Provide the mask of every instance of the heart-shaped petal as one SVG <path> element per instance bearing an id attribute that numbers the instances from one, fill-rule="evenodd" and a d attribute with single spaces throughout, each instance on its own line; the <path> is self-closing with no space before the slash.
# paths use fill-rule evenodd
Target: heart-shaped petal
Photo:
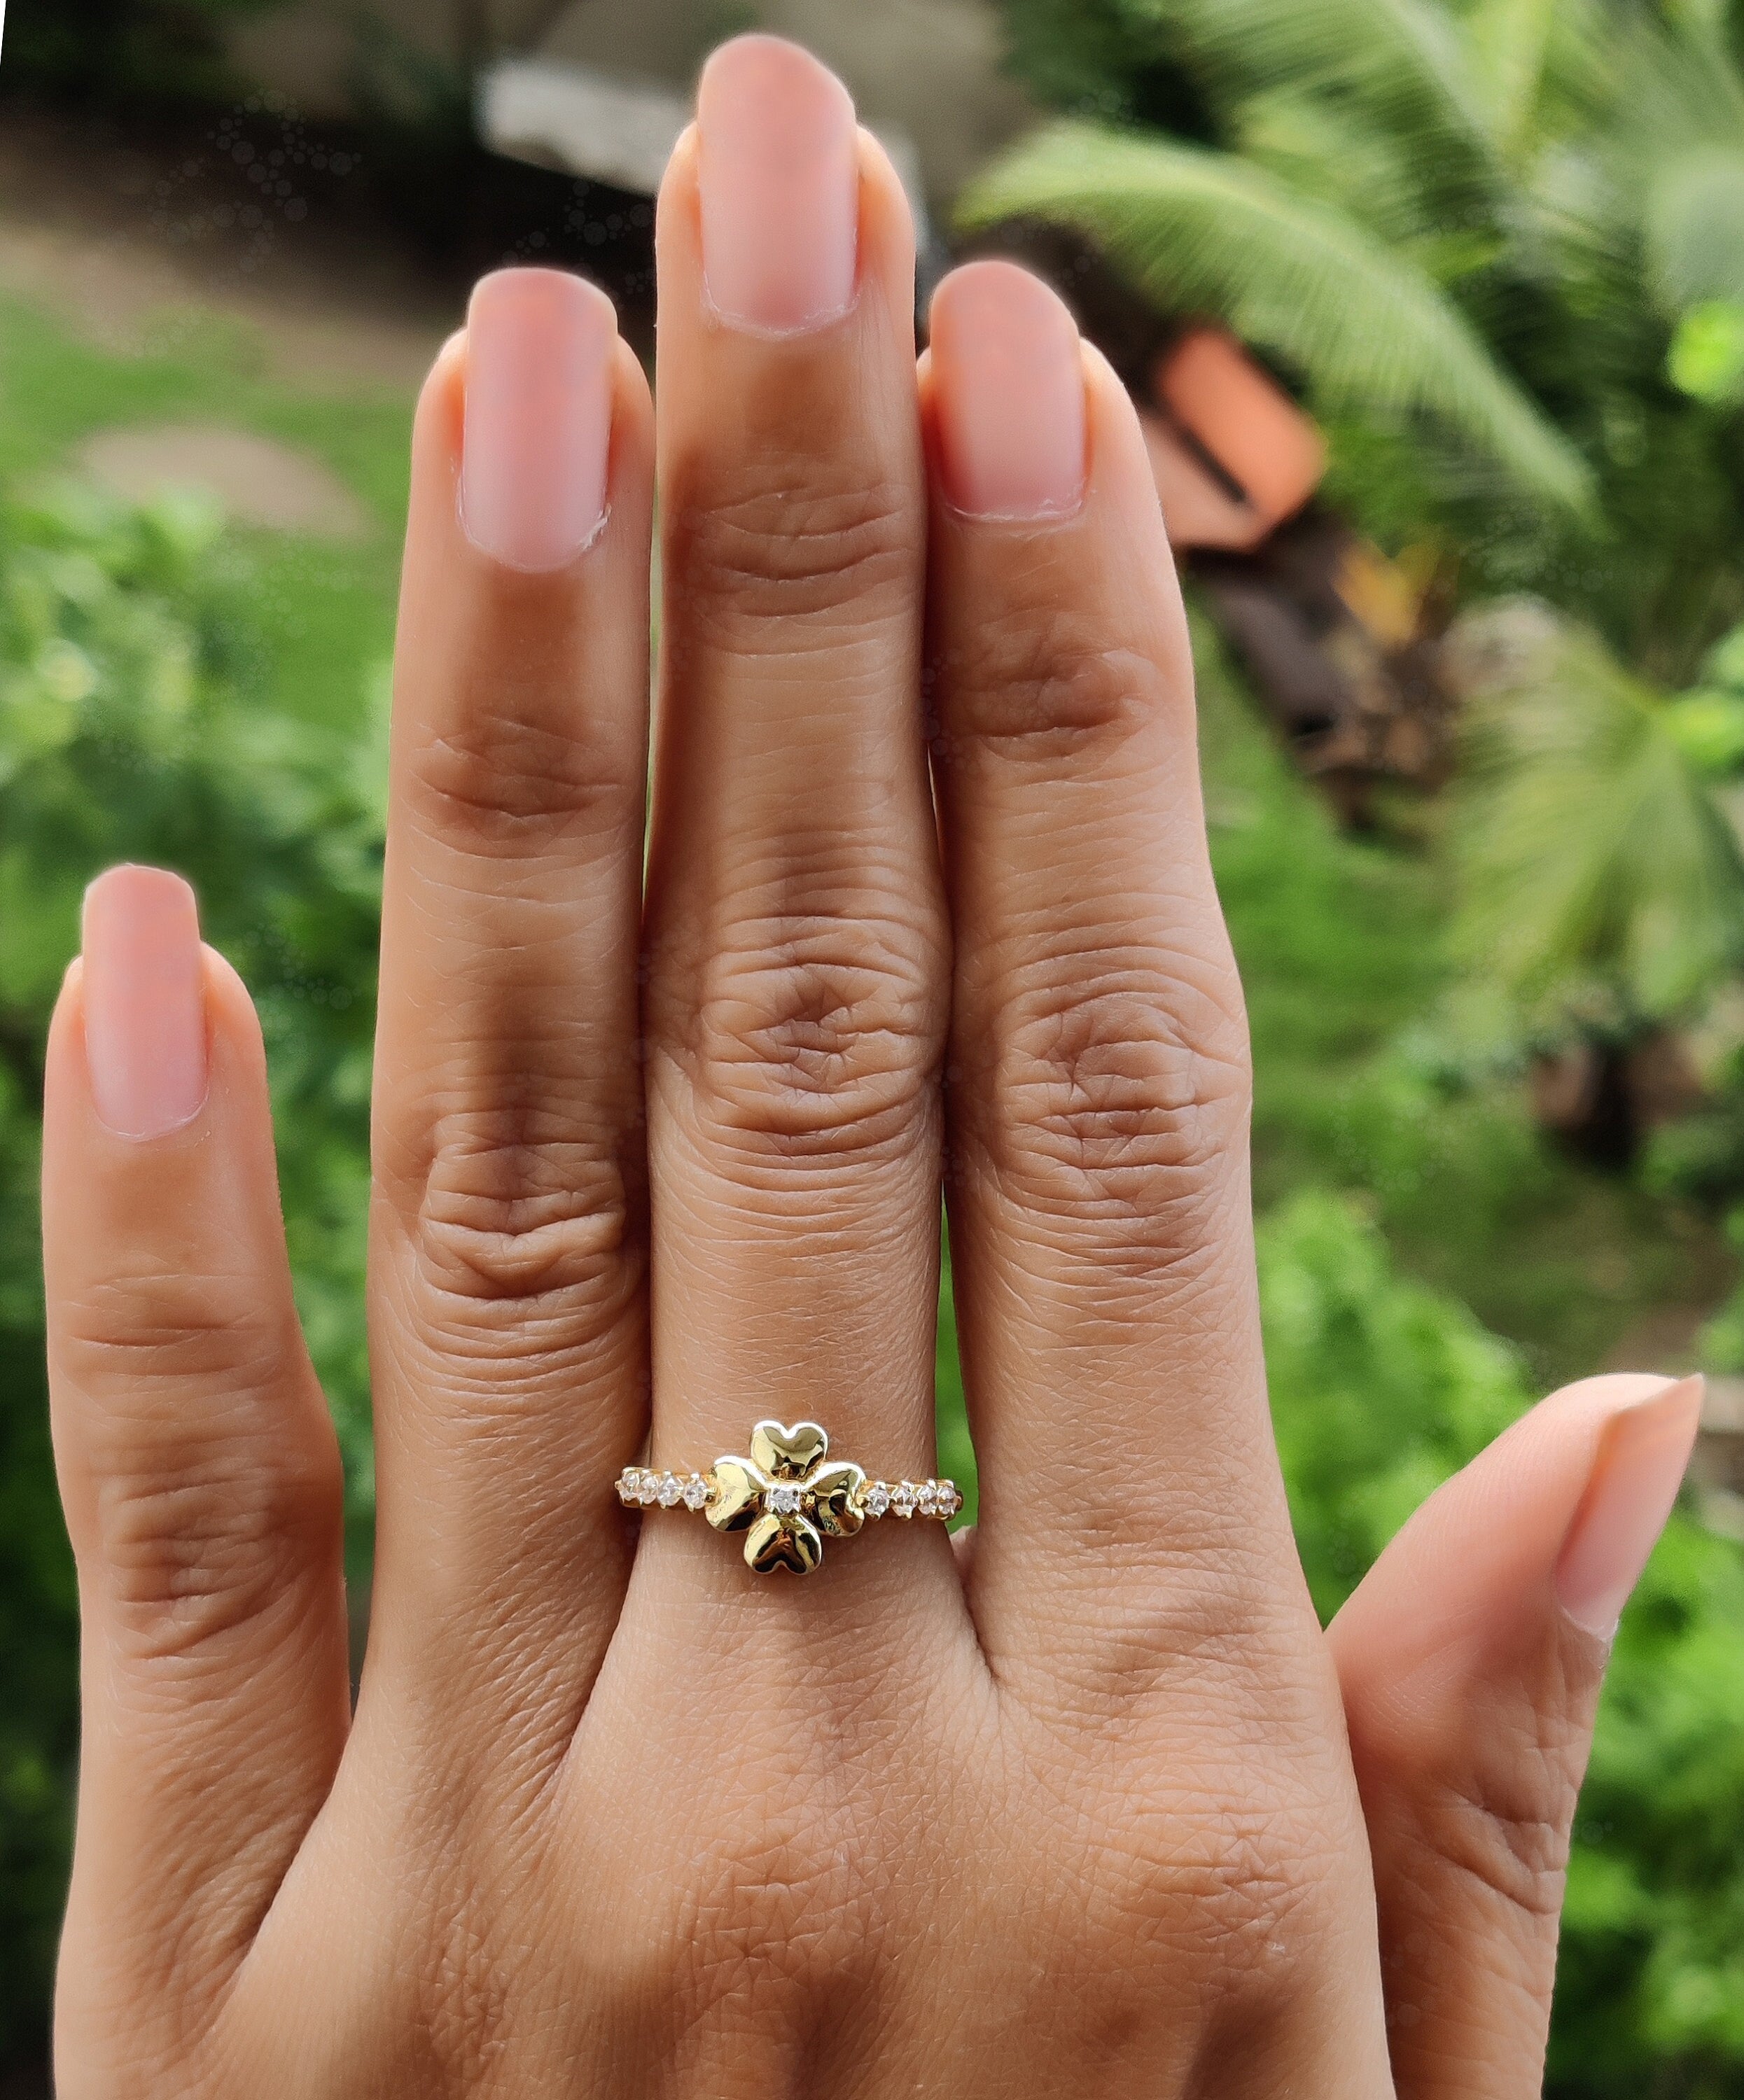
<path id="1" fill-rule="evenodd" d="M 828 1433 L 815 1422 L 801 1421 L 789 1427 L 774 1419 L 766 1419 L 756 1424 L 750 1440 L 753 1461 L 773 1479 L 801 1480 L 826 1454 L 828 1445 Z"/>
<path id="2" fill-rule="evenodd" d="M 864 1515 L 857 1500 L 867 1479 L 861 1467 L 846 1461 L 821 1465 L 809 1476 L 805 1486 L 813 1504 L 813 1516 L 819 1530 L 832 1536 L 852 1536 L 862 1527 Z"/>
<path id="3" fill-rule="evenodd" d="M 752 1525 L 762 1508 L 762 1498 L 770 1483 L 764 1473 L 744 1459 L 729 1457 L 717 1459 L 713 1469 L 715 1487 L 714 1498 L 705 1510 L 709 1522 L 722 1532 L 737 1532 Z"/>
<path id="4" fill-rule="evenodd" d="M 808 1573 L 815 1569 L 822 1559 L 822 1540 L 816 1529 L 803 1517 L 782 1518 L 766 1514 L 753 1524 L 745 1541 L 744 1558 L 757 1573 L 766 1573 L 784 1568 L 797 1573 Z"/>

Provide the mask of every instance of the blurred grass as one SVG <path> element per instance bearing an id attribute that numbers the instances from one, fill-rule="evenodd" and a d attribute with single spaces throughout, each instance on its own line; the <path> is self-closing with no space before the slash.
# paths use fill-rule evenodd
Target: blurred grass
<path id="1" fill-rule="evenodd" d="M 253 332 L 241 324 L 167 322 L 143 355 L 116 354 L 82 339 L 26 302 L 0 299 L 0 479 L 65 466 L 83 441 L 99 430 L 187 421 L 235 426 L 309 453 L 332 470 L 363 502 L 374 527 L 363 540 L 338 543 L 307 536 L 232 527 L 223 555 L 246 598 L 251 694 L 264 705 L 315 725 L 347 728 L 358 706 L 360 668 L 390 650 L 407 486 L 408 399 L 388 390 L 341 394 L 293 386 L 267 375 Z"/>

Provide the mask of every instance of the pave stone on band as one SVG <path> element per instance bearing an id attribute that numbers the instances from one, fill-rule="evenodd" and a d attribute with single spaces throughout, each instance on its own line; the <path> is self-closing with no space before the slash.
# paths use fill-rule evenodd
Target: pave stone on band
<path id="1" fill-rule="evenodd" d="M 868 1519 L 925 1517 L 947 1520 L 961 1508 L 963 1498 L 951 1480 L 887 1481 L 869 1479 L 858 1464 L 828 1461 L 828 1434 L 815 1423 L 801 1422 L 789 1427 L 774 1419 L 757 1423 L 750 1438 L 751 1457 L 719 1458 L 708 1473 L 678 1472 L 637 1467 L 625 1467 L 616 1484 L 617 1497 L 627 1507 L 677 1508 L 702 1513 L 718 1531 L 747 1533 L 744 1558 L 755 1572 L 811 1573 L 821 1562 L 823 1536 L 852 1537 Z"/>

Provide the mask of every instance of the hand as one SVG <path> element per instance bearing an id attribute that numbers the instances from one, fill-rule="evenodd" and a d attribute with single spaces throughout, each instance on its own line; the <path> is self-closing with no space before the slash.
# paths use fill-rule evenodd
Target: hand
<path id="1" fill-rule="evenodd" d="M 1207 863 L 1181 605 L 1132 408 L 1051 293 L 1008 264 L 974 264 L 947 280 L 916 379 L 911 229 L 899 187 L 836 82 L 792 47 L 749 38 L 716 55 L 660 198 L 658 412 L 598 293 L 543 271 L 486 279 L 420 401 L 398 655 L 369 1230 L 379 1520 L 370 1644 L 355 1721 L 348 1705 L 336 1447 L 294 1319 L 253 1009 L 173 877 L 132 868 L 98 882 L 51 1043 L 44 1182 L 55 1432 L 86 1622 L 84 1767 L 56 2043 L 62 2100 L 346 2100 L 346 2096 L 1131 2094 L 1524 2100 L 1539 2085 L 1564 1852 L 1609 1626 L 1670 1502 L 1694 1429 L 1693 1388 L 1598 1380 L 1548 1403 L 1428 1505 L 1325 1638 L 1296 1565 L 1266 1411 L 1250 1231 L 1243 1006 Z M 766 1416 L 825 1423 L 835 1454 L 888 1479 L 929 1476 L 941 1179 L 982 1488 L 974 1542 L 889 1517 L 826 1545 L 815 1574 L 760 1573 L 696 1515 L 621 1510 L 612 1483 L 627 1462 L 704 1470 Z M 644 877 L 649 554 L 657 468 L 664 592 L 651 834 Z"/>

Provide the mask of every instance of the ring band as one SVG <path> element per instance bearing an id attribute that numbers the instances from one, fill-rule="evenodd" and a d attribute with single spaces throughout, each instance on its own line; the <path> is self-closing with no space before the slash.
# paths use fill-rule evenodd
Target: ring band
<path id="1" fill-rule="evenodd" d="M 750 1457 L 722 1457 L 706 1474 L 627 1467 L 616 1480 L 616 1493 L 625 1507 L 679 1508 L 704 1515 L 717 1530 L 747 1533 L 744 1558 L 755 1572 L 810 1573 L 821 1564 L 823 1537 L 852 1537 L 868 1519 L 926 1517 L 946 1521 L 962 1508 L 962 1495 L 950 1479 L 890 1481 L 870 1478 L 853 1462 L 828 1460 L 828 1435 L 818 1423 L 802 1421 L 789 1427 L 774 1419 L 758 1422 L 750 1437 Z"/>

